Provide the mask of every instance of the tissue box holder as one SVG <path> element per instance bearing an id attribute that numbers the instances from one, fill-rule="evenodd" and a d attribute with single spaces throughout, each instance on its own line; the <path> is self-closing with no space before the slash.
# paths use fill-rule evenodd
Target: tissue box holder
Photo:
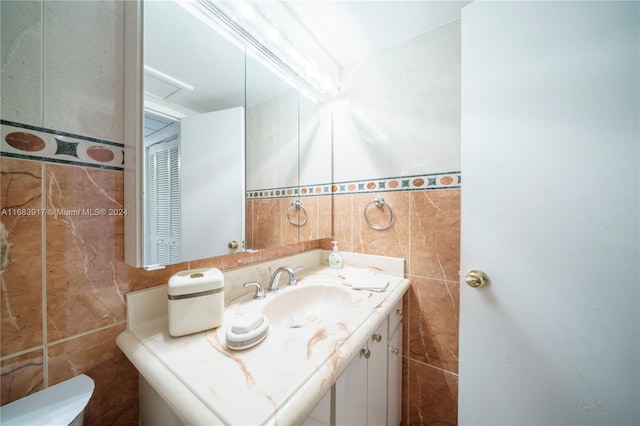
<path id="1" fill-rule="evenodd" d="M 168 284 L 168 311 L 169 333 L 173 336 L 181 336 L 206 330 L 220 326 L 223 322 L 224 314 L 224 277 L 221 271 L 215 268 L 205 268 L 178 272 L 171 277 Z"/>

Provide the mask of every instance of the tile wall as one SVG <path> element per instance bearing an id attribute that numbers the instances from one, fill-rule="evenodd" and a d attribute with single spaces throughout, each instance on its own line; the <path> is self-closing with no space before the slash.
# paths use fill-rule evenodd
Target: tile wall
<path id="1" fill-rule="evenodd" d="M 67 2 L 1 1 L 2 72 L 1 82 L 2 154 L 0 161 L 0 249 L 1 268 L 0 317 L 0 404 L 5 404 L 84 372 L 95 380 L 96 387 L 85 418 L 86 424 L 136 424 L 138 419 L 137 372 L 115 344 L 115 338 L 125 327 L 125 293 L 166 283 L 175 270 L 212 266 L 223 270 L 293 254 L 318 247 L 318 240 L 297 244 L 297 239 L 285 240 L 282 245 L 252 254 L 243 253 L 191 262 L 152 272 L 130 267 L 123 262 L 123 179 L 121 149 L 123 136 L 123 3 L 116 1 Z M 88 214 L 104 210 L 107 214 Z"/>
<path id="2" fill-rule="evenodd" d="M 457 425 L 460 204 L 460 21 L 453 21 L 342 71 L 343 90 L 334 107 L 334 182 L 345 182 L 333 198 L 333 230 L 341 250 L 406 258 L 406 275 L 412 283 L 404 302 L 403 399 L 403 425 Z M 375 196 L 382 196 L 393 210 L 394 218 L 388 229 L 372 230 L 364 219 L 364 210 Z M 368 216 L 373 225 L 386 225 L 389 215 L 383 209 L 368 207 Z"/>
<path id="3" fill-rule="evenodd" d="M 457 409 L 457 351 L 459 232 L 459 22 L 453 22 L 344 71 L 345 90 L 334 106 L 334 181 L 346 185 L 334 194 L 303 198 L 312 214 L 326 220 L 322 226 L 332 226 L 341 250 L 404 257 L 412 286 L 405 300 L 404 396 L 403 424 L 456 424 Z M 10 156 L 2 152 L 0 206 L 4 209 L 40 209 L 41 215 L 8 214 L 1 217 L 2 290 L 0 303 L 1 337 L 1 405 L 83 372 L 96 380 L 96 390 L 88 411 L 87 424 L 135 424 L 137 417 L 137 373 L 115 345 L 115 337 L 125 328 L 125 293 L 165 283 L 174 271 L 191 267 L 215 266 L 223 270 L 331 244 L 316 240 L 300 243 L 286 230 L 270 237 L 284 245 L 251 254 L 240 254 L 197 261 L 151 272 L 132 268 L 123 263 L 123 216 L 48 215 L 47 210 L 118 209 L 123 205 L 123 171 L 107 168 L 76 155 L 60 161 L 40 159 L 35 153 Z M 123 3 L 115 1 L 76 2 L 4 1 L 0 3 L 2 42 L 2 120 L 23 126 L 24 132 L 39 135 L 65 131 L 67 143 L 100 141 L 120 144 L 123 132 Z M 398 176 L 428 176 L 452 176 L 435 187 L 415 187 L 394 191 L 377 186 L 366 192 L 348 191 L 367 181 L 378 182 Z M 382 232 L 367 228 L 361 212 L 374 195 L 382 195 L 395 212 L 394 224 Z M 251 207 L 266 215 L 290 205 L 289 198 L 260 199 Z M 42 136 L 48 147 L 58 143 Z M 327 220 L 327 202 L 333 203 Z"/>

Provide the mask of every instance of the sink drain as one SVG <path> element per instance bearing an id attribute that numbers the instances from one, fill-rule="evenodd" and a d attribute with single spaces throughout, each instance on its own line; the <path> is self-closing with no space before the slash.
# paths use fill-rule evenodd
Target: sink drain
<path id="1" fill-rule="evenodd" d="M 301 325 L 299 324 L 294 324 L 296 323 L 292 324 L 288 327 L 291 328 L 301 328 Z"/>

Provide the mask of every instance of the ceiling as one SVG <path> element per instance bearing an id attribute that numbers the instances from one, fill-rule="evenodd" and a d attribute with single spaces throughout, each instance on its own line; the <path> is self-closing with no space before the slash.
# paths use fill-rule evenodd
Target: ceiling
<path id="1" fill-rule="evenodd" d="M 353 1 L 254 1 L 250 4 L 284 35 L 290 42 L 327 72 L 331 73 L 367 58 L 433 29 L 460 18 L 462 8 L 471 1 Z"/>
<path id="2" fill-rule="evenodd" d="M 173 2 L 161 1 L 148 1 L 145 7 L 145 68 L 145 92 L 172 104 L 197 112 L 202 112 L 242 105 L 250 107 L 291 89 L 268 69 L 254 60 L 247 59 L 245 82 L 244 75 L 244 54 L 231 42 L 213 31 L 211 26 L 195 18 L 182 7 Z M 215 1 L 231 11 L 248 4 L 284 37 L 298 51 L 303 53 L 323 71 L 337 79 L 339 70 L 435 28 L 460 18 L 461 9 L 471 1 L 260 1 L 242 2 Z"/>

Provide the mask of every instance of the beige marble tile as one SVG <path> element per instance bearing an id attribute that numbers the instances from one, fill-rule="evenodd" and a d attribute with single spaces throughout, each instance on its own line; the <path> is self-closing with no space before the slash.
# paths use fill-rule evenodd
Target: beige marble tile
<path id="1" fill-rule="evenodd" d="M 43 344 L 42 295 L 42 224 L 43 218 L 41 214 L 42 194 L 41 164 L 37 162 L 1 157 L 0 162 L 1 179 L 0 184 L 0 207 L 4 213 L 0 216 L 1 274 L 0 312 L 1 326 L 1 355 L 3 356 Z"/>
<path id="2" fill-rule="evenodd" d="M 295 208 L 289 209 L 290 205 L 300 199 L 297 197 L 291 197 L 289 198 L 283 198 L 278 216 L 274 218 L 274 223 L 280 222 L 282 224 L 280 245 L 285 245 L 296 244 L 300 239 L 301 228 L 295 225 L 290 223 L 287 217 L 287 210 L 292 221 L 295 223 L 302 223 L 303 217 L 302 212 Z"/>
<path id="3" fill-rule="evenodd" d="M 334 239 L 338 242 L 338 246 L 341 251 L 350 252 L 354 251 L 353 240 L 353 229 L 352 225 L 353 219 L 353 195 L 349 194 L 342 195 L 336 195 L 333 199 L 333 233 Z M 328 248 L 329 249 L 333 248 L 331 244 Z"/>
<path id="4" fill-rule="evenodd" d="M 114 266 L 117 271 L 117 281 L 119 286 L 125 294 L 131 291 L 137 291 L 165 284 L 167 283 L 169 278 L 176 272 L 183 270 L 189 269 L 188 262 L 168 266 L 163 269 L 148 271 L 143 268 L 134 268 L 121 262 L 114 262 Z"/>
<path id="5" fill-rule="evenodd" d="M 402 305 L 403 313 L 403 352 L 403 356 L 407 357 L 410 355 L 409 350 L 409 337 L 411 320 L 410 311 L 410 307 L 411 295 L 412 291 L 410 286 L 408 290 L 403 297 L 403 307 Z"/>
<path id="6" fill-rule="evenodd" d="M 0 382 L 1 386 L 1 392 L 0 405 L 4 405 L 35 392 L 44 388 L 44 362 L 42 350 L 37 350 L 22 355 L 6 359 L 1 362 L 1 378 Z"/>
<path id="7" fill-rule="evenodd" d="M 459 303 L 459 283 L 440 281 L 410 276 L 411 284 L 409 292 L 409 317 L 408 356 L 413 359 L 456 373 L 458 369 L 458 339 Z"/>
<path id="8" fill-rule="evenodd" d="M 137 377 L 137 371 L 117 346 L 115 342 L 116 338 L 126 327 L 122 324 L 78 337 L 50 346 L 48 351 L 49 373 L 49 386 L 80 374 L 86 374 L 95 381 L 95 389 L 85 414 L 85 424 L 123 425 L 136 423 L 138 418 Z"/>
<path id="9" fill-rule="evenodd" d="M 458 387 L 457 376 L 410 359 L 408 364 L 408 391 L 407 400 L 408 408 L 407 425 L 457 425 L 457 399 Z"/>
<path id="10" fill-rule="evenodd" d="M 372 202 L 377 194 L 358 194 L 354 196 L 352 216 L 353 238 L 353 252 L 404 258 L 408 258 L 409 224 L 409 192 L 383 193 L 383 198 L 393 211 L 393 220 L 388 228 L 383 230 L 374 230 L 365 223 L 364 210 L 368 203 Z M 367 216 L 372 224 L 378 226 L 385 225 L 389 219 L 387 207 L 377 207 L 372 203 L 367 210 Z"/>
<path id="11" fill-rule="evenodd" d="M 408 368 L 409 362 L 409 358 L 403 355 L 402 364 L 402 405 L 401 426 L 404 426 L 408 424 L 408 411 L 409 379 L 409 373 Z"/>
<path id="12" fill-rule="evenodd" d="M 333 197 L 330 195 L 325 195 L 318 197 L 319 216 L 318 223 L 318 232 L 317 239 L 331 238 L 333 234 L 332 229 L 332 213 Z"/>
<path id="13" fill-rule="evenodd" d="M 303 226 L 299 228 L 299 237 L 301 242 L 317 240 L 321 238 L 332 237 L 331 226 L 332 220 L 331 216 L 332 212 L 332 196 L 328 196 L 321 196 L 303 197 L 300 199 L 307 214 L 307 222 Z M 298 221 L 300 219 L 304 220 L 304 215 L 301 211 L 297 216 L 295 208 L 291 208 L 290 212 L 294 221 Z"/>
<path id="14" fill-rule="evenodd" d="M 433 278 L 457 281 L 460 261 L 460 189 L 451 190 L 415 191 L 410 193 L 411 201 L 411 236 L 410 249 L 411 253 L 408 268 L 410 274 Z"/>
<path id="15" fill-rule="evenodd" d="M 250 248 L 254 247 L 253 232 L 254 203 L 254 201 L 246 198 L 245 205 L 245 247 Z"/>
<path id="16" fill-rule="evenodd" d="M 46 185 L 47 209 L 57 209 L 60 214 L 46 215 L 47 310 L 48 340 L 52 341 L 123 321 L 125 317 L 125 293 L 130 290 L 129 269 L 122 261 L 123 218 L 119 216 L 100 215 L 94 216 L 82 214 L 82 209 L 110 209 L 123 207 L 123 175 L 119 172 L 68 166 L 47 164 Z"/>
<path id="17" fill-rule="evenodd" d="M 252 233 L 251 240 L 252 242 L 249 248 L 256 249 L 260 249 L 277 246 L 281 245 L 281 234 L 282 224 L 280 216 L 282 199 L 263 199 L 251 201 L 252 207 L 251 227 Z"/>
<path id="18" fill-rule="evenodd" d="M 299 227 L 299 241 L 307 241 L 318 238 L 319 232 L 319 223 L 321 215 L 318 197 L 302 197 L 300 200 L 306 212 L 306 222 L 303 226 Z M 290 211 L 292 218 L 296 223 L 303 223 L 305 214 L 296 208 L 291 208 Z"/>

